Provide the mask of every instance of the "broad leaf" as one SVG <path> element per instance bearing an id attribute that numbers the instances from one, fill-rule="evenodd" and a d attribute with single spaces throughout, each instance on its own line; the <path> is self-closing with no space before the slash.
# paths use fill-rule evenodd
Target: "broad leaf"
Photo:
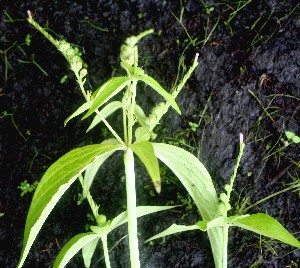
<path id="1" fill-rule="evenodd" d="M 151 143 L 147 141 L 142 141 L 144 142 L 137 142 L 133 144 L 130 145 L 130 147 L 133 151 L 139 158 L 145 166 L 153 182 L 155 188 L 158 193 L 160 193 L 161 189 L 160 173 L 159 168 L 158 161 L 154 153 L 153 147 Z"/>
<path id="2" fill-rule="evenodd" d="M 90 109 L 90 108 L 92 105 L 92 101 L 87 101 L 89 102 L 86 102 L 82 105 L 72 114 L 64 121 L 64 125 L 65 125 L 73 118 L 79 115 L 89 109 Z"/>
<path id="3" fill-rule="evenodd" d="M 72 257 L 84 247 L 85 246 L 90 244 L 88 243 L 98 242 L 100 235 L 90 232 L 91 233 L 86 233 L 75 235 L 72 239 L 67 242 L 59 253 L 54 263 L 53 268 L 64 268 L 68 263 Z"/>
<path id="4" fill-rule="evenodd" d="M 87 244 L 82 248 L 82 254 L 84 262 L 86 268 L 89 268 L 91 264 L 91 261 L 95 251 L 100 238 L 96 239 L 94 239 Z"/>
<path id="5" fill-rule="evenodd" d="M 171 145 L 164 144 L 152 143 L 154 149 L 155 155 L 173 171 L 189 193 L 196 205 L 204 221 L 209 221 L 214 218 L 218 203 L 218 197 L 210 176 L 203 164 L 193 155 L 185 150 Z M 223 236 L 221 228 L 215 228 L 208 230 L 208 234 L 214 256 L 215 266 L 217 267 L 221 267 L 222 260 L 220 257 L 222 253 Z"/>
<path id="6" fill-rule="evenodd" d="M 118 109 L 122 107 L 122 103 L 119 101 L 113 101 L 106 105 L 99 113 L 101 114 L 102 118 L 106 119 L 106 118 L 112 114 Z M 93 128 L 102 121 L 99 115 L 97 113 L 94 118 L 92 122 L 86 132 L 90 131 Z"/>
<path id="7" fill-rule="evenodd" d="M 137 75 L 131 77 L 142 81 L 151 87 L 165 99 L 180 115 L 181 113 L 181 112 L 177 104 L 171 94 L 170 94 L 166 91 L 163 88 L 158 82 L 151 77 L 145 74 L 143 76 Z"/>
<path id="8" fill-rule="evenodd" d="M 54 207 L 65 192 L 76 179 L 98 156 L 102 156 L 107 153 L 121 149 L 121 145 L 95 144 L 97 145 L 90 145 L 70 151 L 59 159 L 53 164 L 48 169 L 43 176 L 34 194 L 28 213 L 25 227 L 22 254 L 19 262 L 18 267 L 22 266 L 36 237 L 45 221 Z"/>
<path id="9" fill-rule="evenodd" d="M 270 216 L 262 213 L 250 215 L 249 216 L 240 218 L 236 218 L 228 217 L 228 223 L 242 228 L 268 237 L 273 238 L 290 245 L 300 248 L 300 242 L 292 235 L 276 220 Z"/>
<path id="10" fill-rule="evenodd" d="M 88 112 L 84 115 L 83 119 L 88 117 L 89 116 L 97 109 L 111 98 L 117 94 L 126 86 L 130 84 L 132 80 L 130 78 L 126 77 L 114 77 L 104 84 L 105 85 L 103 88 L 101 86 L 98 92 L 97 90 L 94 94 L 96 93 L 96 98 L 95 98 L 91 107 Z"/>

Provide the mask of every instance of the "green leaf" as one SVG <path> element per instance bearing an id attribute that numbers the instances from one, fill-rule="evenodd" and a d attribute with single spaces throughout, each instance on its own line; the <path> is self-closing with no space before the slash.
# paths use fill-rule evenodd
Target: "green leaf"
<path id="1" fill-rule="evenodd" d="M 294 133 L 290 131 L 286 131 L 285 133 L 288 139 L 292 140 L 293 142 L 297 144 L 298 143 L 300 143 L 300 137 L 298 136 Z"/>
<path id="2" fill-rule="evenodd" d="M 149 141 L 151 136 L 149 130 L 149 128 L 147 127 L 138 127 L 135 132 L 135 134 L 136 142 Z"/>
<path id="3" fill-rule="evenodd" d="M 152 143 L 156 157 L 166 164 L 171 169 L 181 182 L 189 193 L 196 205 L 204 221 L 209 221 L 214 218 L 218 204 L 218 197 L 210 176 L 206 169 L 203 165 L 195 156 L 183 149 L 170 145 L 159 143 Z M 212 249 L 216 268 L 221 266 L 222 260 L 223 233 L 221 228 L 214 228 L 209 230 L 208 229 L 208 234 Z"/>
<path id="4" fill-rule="evenodd" d="M 293 142 L 297 144 L 298 143 L 300 143 L 300 137 L 295 135 L 292 139 Z"/>
<path id="5" fill-rule="evenodd" d="M 107 236 L 111 229 L 110 228 L 110 224 L 108 224 L 104 226 L 90 226 L 90 229 L 95 233 L 99 234 L 101 236 Z"/>
<path id="6" fill-rule="evenodd" d="M 177 104 L 171 94 L 170 94 L 166 91 L 163 88 L 158 82 L 151 77 L 145 74 L 146 75 L 141 76 L 135 75 L 131 77 L 142 81 L 151 87 L 165 99 L 180 115 L 181 113 L 181 112 Z"/>
<path id="7" fill-rule="evenodd" d="M 171 226 L 162 232 L 152 237 L 145 241 L 145 243 L 160 238 L 177 233 L 182 232 L 194 230 L 199 230 L 198 226 L 196 225 L 192 225 L 188 226 L 182 225 L 172 224 Z"/>
<path id="8" fill-rule="evenodd" d="M 65 192 L 82 172 L 87 168 L 89 164 L 93 162 L 98 156 L 102 156 L 107 153 L 121 149 L 121 145 L 95 144 L 72 150 L 63 156 L 50 166 L 43 176 L 39 183 L 32 200 L 26 220 L 22 253 L 18 266 L 20 268 L 23 264 L 36 237 L 45 221 L 54 207 Z"/>
<path id="9" fill-rule="evenodd" d="M 143 141 L 141 142 L 137 142 L 133 144 L 130 145 L 130 147 L 133 151 L 139 158 L 145 166 L 151 178 L 155 188 L 158 193 L 160 193 L 161 189 L 161 185 L 160 174 L 159 168 L 158 161 L 154 153 L 153 147 L 151 143 L 147 141 Z"/>
<path id="10" fill-rule="evenodd" d="M 87 244 L 82 248 L 82 254 L 84 262 L 86 268 L 89 268 L 91 264 L 91 261 L 95 251 L 100 238 L 96 239 L 94 239 Z"/>
<path id="11" fill-rule="evenodd" d="M 135 209 L 137 209 L 137 217 L 140 217 L 153 213 L 170 209 L 177 207 L 178 206 L 139 206 Z M 111 231 L 128 221 L 127 215 L 127 211 L 124 211 L 112 220 L 110 225 Z"/>
<path id="12" fill-rule="evenodd" d="M 175 174 L 184 186 L 191 196 L 195 203 L 203 219 L 207 221 L 213 219 L 218 205 L 218 197 L 213 184 L 210 176 L 208 172 L 202 163 L 193 155 L 187 151 L 181 148 L 174 146 L 166 144 L 160 143 L 152 143 L 156 157 L 166 164 Z"/>
<path id="13" fill-rule="evenodd" d="M 147 117 L 146 116 L 142 108 L 138 105 L 135 106 L 135 111 L 134 113 L 136 117 L 139 124 L 143 127 L 147 127 L 149 128 L 148 124 L 146 122 Z"/>
<path id="14" fill-rule="evenodd" d="M 84 175 L 84 181 L 87 188 L 89 190 L 91 186 L 97 172 L 101 166 L 114 152 L 114 151 L 107 153 L 97 157 L 97 159 L 90 164 L 86 169 Z M 83 191 L 83 197 L 86 197 L 85 191 Z"/>
<path id="15" fill-rule="evenodd" d="M 262 213 L 250 215 L 249 216 L 240 218 L 236 218 L 228 217 L 228 223 L 233 225 L 268 237 L 273 238 L 290 245 L 300 248 L 300 242 L 291 234 L 276 220 L 270 216 Z"/>
<path id="16" fill-rule="evenodd" d="M 95 98 L 91 107 L 87 113 L 83 116 L 83 120 L 89 116 L 97 109 L 106 102 L 121 91 L 124 87 L 131 83 L 131 79 L 127 77 L 114 77 L 109 80 L 94 93 L 93 96 L 95 95 Z"/>
<path id="17" fill-rule="evenodd" d="M 122 107 L 122 103 L 119 101 L 113 101 L 108 104 L 99 112 L 104 119 L 105 119 L 113 113 L 118 109 Z M 92 122 L 86 132 L 90 131 L 93 128 L 102 121 L 99 115 L 97 113 L 94 118 Z"/>
<path id="18" fill-rule="evenodd" d="M 295 135 L 294 133 L 290 131 L 286 131 L 285 133 L 288 139 L 292 139 Z"/>
<path id="19" fill-rule="evenodd" d="M 92 103 L 93 102 L 90 101 L 86 102 L 82 105 L 72 114 L 64 121 L 64 123 L 65 127 L 67 123 L 73 118 L 79 115 L 89 109 L 90 109 L 91 105 L 92 107 Z"/>
<path id="20" fill-rule="evenodd" d="M 79 234 L 75 236 L 70 240 L 66 243 L 59 253 L 54 263 L 53 268 L 64 268 L 68 263 L 73 256 L 85 246 L 88 245 L 93 242 L 98 242 L 100 235 L 90 232 L 91 233 L 87 233 Z"/>

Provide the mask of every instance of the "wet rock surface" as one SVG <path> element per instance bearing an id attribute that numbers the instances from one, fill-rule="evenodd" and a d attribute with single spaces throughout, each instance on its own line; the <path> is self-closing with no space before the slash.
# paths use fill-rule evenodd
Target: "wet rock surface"
<path id="1" fill-rule="evenodd" d="M 75 118 L 65 128 L 63 122 L 83 101 L 72 74 L 63 58 L 56 49 L 25 21 L 27 9 L 31 10 L 36 20 L 81 48 L 89 71 L 88 87 L 95 89 L 111 76 L 120 74 L 119 61 L 119 48 L 126 37 L 154 27 L 156 33 L 139 44 L 140 62 L 146 72 L 153 76 L 166 88 L 170 88 L 176 77 L 178 61 L 186 46 L 186 66 L 191 62 L 196 52 L 200 54 L 198 67 L 177 101 L 182 111 L 181 118 L 173 110 L 167 114 L 158 130 L 161 138 L 169 142 L 178 142 L 179 138 L 186 142 L 182 146 L 199 157 L 210 173 L 219 192 L 231 176 L 237 155 L 239 133 L 243 132 L 247 144 L 236 182 L 232 203 L 235 212 L 241 211 L 242 201 L 248 198 L 251 204 L 288 187 L 288 183 L 299 180 L 299 145 L 292 144 L 285 148 L 281 138 L 286 139 L 284 132 L 288 130 L 300 135 L 299 47 L 300 43 L 299 5 L 285 1 L 240 1 L 246 5 L 234 14 L 239 7 L 227 1 L 192 1 L 105 1 L 52 1 L 51 5 L 44 1 L 1 1 L 0 42 L 1 55 L 0 70 L 0 213 L 5 213 L 0 219 L 0 267 L 16 267 L 21 248 L 26 216 L 32 197 L 32 192 L 21 197 L 18 187 L 24 179 L 31 183 L 40 179 L 45 170 L 58 158 L 73 148 L 100 142 L 106 137 L 102 127 L 85 134 L 88 123 Z M 195 208 L 184 208 L 149 216 L 139 220 L 141 259 L 142 267 L 214 267 L 208 239 L 205 233 L 195 232 L 169 237 L 152 245 L 144 244 L 144 240 L 174 223 L 191 224 L 200 219 Z M 85 203 L 78 207 L 76 203 L 80 187 L 78 183 L 73 185 L 50 215 L 32 248 L 25 267 L 51 267 L 59 250 L 73 235 L 85 231 L 88 208 Z M 229 254 L 229 267 L 295 267 L 300 261 L 299 250 L 264 238 L 260 238 L 248 232 L 232 228 L 230 235 Z M 124 210 L 125 198 L 121 157 L 116 154 L 105 164 L 99 177 L 93 186 L 92 193 L 109 219 Z M 296 238 L 300 229 L 299 192 L 289 190 L 253 207 L 248 213 L 265 212 L 279 220 Z M 141 164 L 137 162 L 137 187 L 138 203 L 142 205 L 164 205 L 171 202 L 183 204 L 178 195 L 188 198 L 184 189 L 168 172 L 163 185 L 163 194 L 153 196 L 152 184 Z M 111 234 L 109 243 L 113 249 L 110 253 L 112 267 L 129 267 L 129 254 L 125 225 Z M 149 109 L 160 99 L 145 88 L 141 88 L 143 93 L 139 101 Z M 104 267 L 101 248 L 98 248 L 93 267 Z M 73 259 L 69 267 L 82 267 L 81 255 Z M 175 17 L 179 18 L 181 10 L 184 24 L 190 38 Z M 201 123 L 195 132 L 190 129 L 189 122 Z M 25 44 L 26 34 L 31 34 L 31 46 Z M 120 122 L 120 116 L 114 116 L 110 122 Z M 66 82 L 61 84 L 61 77 L 68 75 Z M 188 46 L 191 40 L 196 41 Z"/>

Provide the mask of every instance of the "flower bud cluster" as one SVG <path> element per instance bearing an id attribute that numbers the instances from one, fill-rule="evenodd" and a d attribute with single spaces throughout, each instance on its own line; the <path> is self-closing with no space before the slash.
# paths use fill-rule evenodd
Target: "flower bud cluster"
<path id="1" fill-rule="evenodd" d="M 58 45 L 58 49 L 65 57 L 68 61 L 71 67 L 75 74 L 81 81 L 84 85 L 86 74 L 87 76 L 87 69 L 83 67 L 84 64 L 82 59 L 81 58 L 81 54 L 78 48 L 76 47 L 73 48 L 67 41 L 63 40 L 61 41 L 60 41 Z"/>
<path id="2" fill-rule="evenodd" d="M 96 219 L 98 226 L 100 226 L 100 227 L 104 225 L 107 221 L 107 219 L 105 215 L 101 214 L 99 215 L 98 215 Z"/>
<path id="3" fill-rule="evenodd" d="M 166 106 L 164 102 L 161 102 L 152 109 L 150 113 L 149 117 L 147 117 L 145 121 L 149 125 L 150 129 L 153 129 L 158 123 L 161 118 L 164 114 L 165 112 L 165 108 Z"/>
<path id="4" fill-rule="evenodd" d="M 133 66 L 134 64 L 134 55 L 135 51 L 134 47 L 129 46 L 126 44 L 122 45 L 121 48 L 120 57 L 122 61 L 126 61 L 130 66 Z M 121 65 L 124 69 L 124 65 L 123 67 L 121 62 Z"/>
<path id="5" fill-rule="evenodd" d="M 231 206 L 229 202 L 228 196 L 228 192 L 230 188 L 231 187 L 227 184 L 225 185 L 225 189 L 227 193 L 221 193 L 219 198 L 220 200 L 219 205 L 218 203 L 217 214 L 220 216 L 227 216 L 227 212 L 231 209 Z"/>

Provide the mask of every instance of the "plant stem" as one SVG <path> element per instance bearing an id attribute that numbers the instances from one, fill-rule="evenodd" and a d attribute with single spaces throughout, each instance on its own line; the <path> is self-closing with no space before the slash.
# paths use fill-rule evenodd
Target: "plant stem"
<path id="1" fill-rule="evenodd" d="M 229 226 L 225 226 L 222 231 L 223 233 L 223 249 L 222 264 L 222 268 L 227 268 L 227 262 L 228 246 L 228 240 Z"/>
<path id="2" fill-rule="evenodd" d="M 137 226 L 136 203 L 136 196 L 135 181 L 134 162 L 134 158 L 132 149 L 128 147 L 124 154 L 125 173 L 126 177 L 126 182 L 127 204 L 128 226 L 129 243 L 131 268 L 140 268 L 139 253 L 138 243 L 137 230 Z"/>
<path id="3" fill-rule="evenodd" d="M 240 133 L 240 144 L 239 153 L 237 159 L 236 165 L 235 165 L 233 174 L 232 175 L 230 180 L 229 189 L 227 191 L 227 196 L 228 204 L 230 200 L 230 196 L 233 189 L 233 186 L 237 173 L 240 163 L 241 159 L 242 158 L 245 146 L 245 143 L 243 141 L 243 135 L 244 134 Z"/>
<path id="4" fill-rule="evenodd" d="M 111 268 L 111 266 L 109 256 L 107 241 L 107 236 L 101 236 L 101 238 L 104 254 L 106 268 Z"/>
<path id="5" fill-rule="evenodd" d="M 124 144 L 123 140 L 120 137 L 114 130 L 107 121 L 101 114 L 98 110 L 94 111 L 96 112 L 98 116 L 99 116 L 106 126 L 117 140 L 122 144 Z"/>

